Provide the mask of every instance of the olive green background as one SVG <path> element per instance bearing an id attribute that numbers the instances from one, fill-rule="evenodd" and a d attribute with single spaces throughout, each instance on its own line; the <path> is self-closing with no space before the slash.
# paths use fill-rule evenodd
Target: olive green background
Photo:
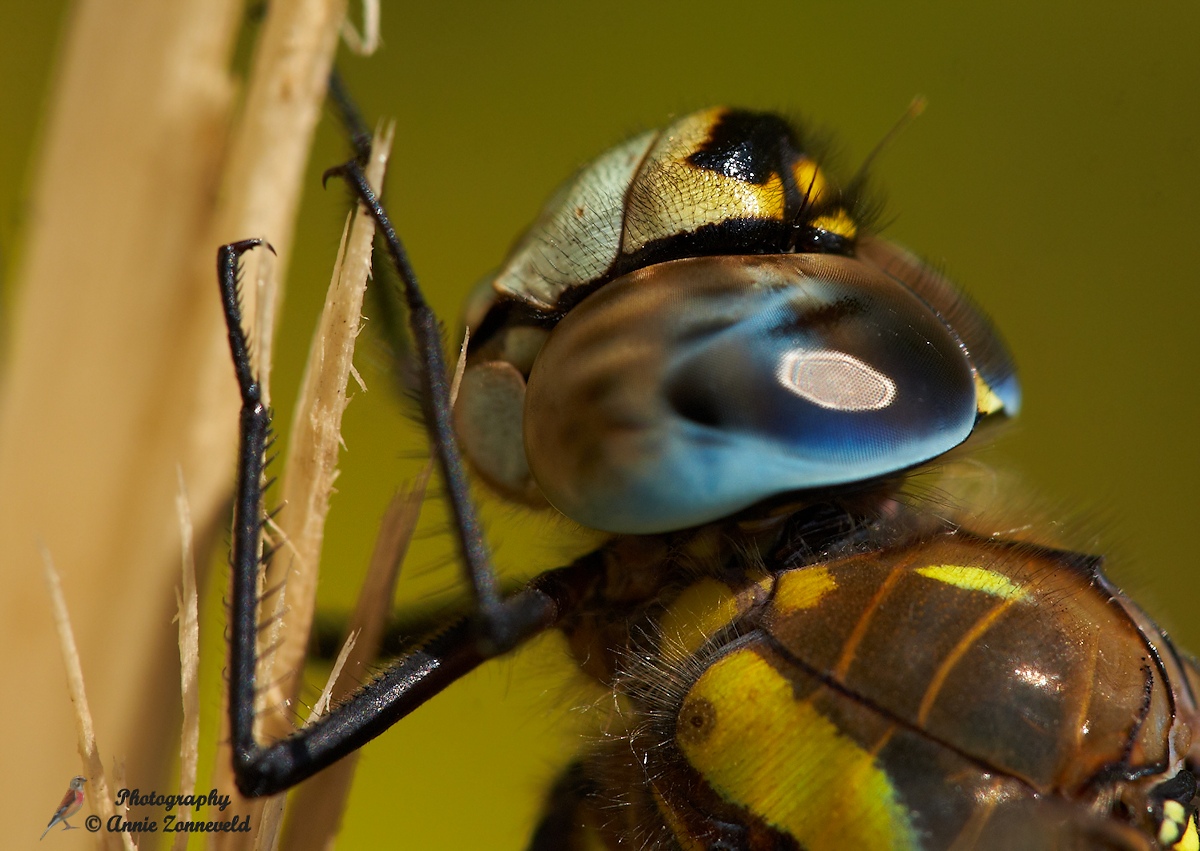
<path id="1" fill-rule="evenodd" d="M 341 65 L 367 116 L 396 118 L 398 131 L 389 189 L 392 212 L 433 303 L 453 327 L 463 290 L 494 266 L 558 182 L 610 144 L 686 110 L 723 102 L 799 113 L 836 132 L 845 171 L 851 171 L 918 93 L 929 98 L 928 111 L 889 148 L 873 171 L 887 195 L 886 234 L 943 264 L 996 318 L 1020 364 L 1026 404 L 1019 422 L 986 457 L 1024 477 L 1009 503 L 1015 522 L 1063 523 L 1076 545 L 1112 554 L 1109 571 L 1187 646 L 1200 649 L 1196 481 L 1199 473 L 1196 334 L 1200 209 L 1200 6 L 1189 2 L 1153 4 L 958 4 L 712 3 L 384 4 L 384 48 L 373 60 L 346 58 Z M 518 660 L 487 666 L 370 746 L 362 763 L 341 846 L 446 849 L 523 847 L 543 789 L 580 740 L 574 731 L 594 697 L 573 678 L 552 639 Z M 421 440 L 390 393 L 380 350 L 368 342 L 357 359 L 371 392 L 357 395 L 347 415 L 343 471 L 330 520 L 323 605 L 346 606 L 369 555 L 375 523 L 393 488 L 416 470 Z M 0 240 L 7 281 L 21 221 L 21 203 L 63 4 L 45 1 L 4 10 L 0 34 Z M 281 333 L 275 395 L 282 429 L 341 230 L 345 196 L 319 188 L 318 172 L 345 157 L 335 127 L 327 120 L 315 153 Z M 521 573 L 555 565 L 569 552 L 559 523 L 492 510 L 489 525 L 502 562 Z M 450 539 L 436 515 L 408 566 L 403 601 L 456 587 Z M 214 695 L 203 706 L 211 721 L 218 709 Z"/>

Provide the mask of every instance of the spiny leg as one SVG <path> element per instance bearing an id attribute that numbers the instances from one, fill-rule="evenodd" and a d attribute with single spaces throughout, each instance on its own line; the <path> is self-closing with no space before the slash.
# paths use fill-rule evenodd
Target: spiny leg
<path id="1" fill-rule="evenodd" d="M 375 337 L 387 345 L 395 388 L 401 396 L 407 396 L 415 387 L 408 369 L 411 346 L 404 320 L 403 296 L 393 273 L 386 262 L 381 262 L 383 250 L 377 250 L 372 259 L 371 279 L 373 283 L 367 293 L 372 305 L 372 324 Z M 330 73 L 328 99 L 336 113 L 347 141 L 354 153 L 354 159 L 364 167 L 370 162 L 372 133 L 358 105 L 336 65 Z M 377 238 L 377 244 L 383 242 Z"/>
<path id="2" fill-rule="evenodd" d="M 253 371 L 248 341 L 242 327 L 239 261 L 241 255 L 264 243 L 259 239 L 248 239 L 219 248 L 217 263 L 223 310 L 226 321 L 234 366 L 242 401 L 239 423 L 239 443 L 232 543 L 232 568 L 233 574 L 230 633 L 229 686 L 230 721 L 236 769 L 246 755 L 254 750 L 253 733 L 258 626 L 257 603 L 257 579 L 260 562 L 259 544 L 262 521 L 262 479 L 265 449 L 270 429 L 271 416 L 263 403 L 261 387 Z"/>
<path id="3" fill-rule="evenodd" d="M 467 477 L 453 431 L 449 381 L 442 349 L 440 327 L 436 316 L 424 298 L 402 242 L 356 160 L 326 171 L 325 177 L 338 176 L 344 178 L 376 222 L 401 283 L 423 390 L 421 401 L 432 448 L 442 474 L 455 523 L 465 573 L 475 602 L 478 637 L 486 652 L 501 652 L 514 646 L 527 631 L 527 622 L 535 613 L 523 610 L 520 595 L 502 601 L 498 588 L 497 579 L 475 509 L 470 499 Z"/>
<path id="4" fill-rule="evenodd" d="M 392 286 L 372 286 L 372 300 L 380 314 L 375 319 L 382 327 L 382 336 L 393 349 L 393 369 L 399 387 L 409 389 L 405 366 L 412 366 L 421 385 L 417 389 L 433 453 L 437 458 L 455 520 L 462 560 L 476 610 L 479 639 L 501 650 L 514 646 L 516 636 L 522 633 L 522 620 L 528 618 L 516 601 L 502 601 L 502 594 L 472 501 L 453 430 L 448 378 L 441 341 L 440 324 L 424 298 L 406 252 L 381 203 L 362 171 L 370 156 L 371 136 L 355 100 L 335 67 L 329 78 L 329 95 L 356 156 L 347 164 L 327 170 L 323 180 L 335 175 L 344 177 L 353 193 L 374 218 L 392 264 L 390 273 L 377 270 L 372 276 L 377 285 L 385 281 Z M 408 310 L 408 339 L 404 338 L 401 315 Z M 410 358 L 410 363 L 401 365 L 401 350 Z M 398 276 L 398 287 L 390 274 Z"/>
<path id="5" fill-rule="evenodd" d="M 261 746 L 254 740 L 258 615 L 259 544 L 264 520 L 262 505 L 264 454 L 270 432 L 270 418 L 250 358 L 250 348 L 242 323 L 238 280 L 240 255 L 264 243 L 254 238 L 222 247 L 218 254 L 218 275 L 233 360 L 242 400 L 231 566 L 232 576 L 229 677 L 230 720 L 235 776 L 240 790 L 249 797 L 280 793 L 359 748 L 479 664 L 554 626 L 584 603 L 601 572 L 599 560 L 588 556 L 569 566 L 548 572 L 503 602 L 495 598 L 492 611 L 505 614 L 503 641 L 481 640 L 487 628 L 481 630 L 479 614 L 462 618 L 412 646 L 391 668 L 313 724 L 278 742 Z M 415 327 L 429 329 L 419 338 L 435 342 L 438 353 L 426 360 L 441 370 L 440 345 L 436 324 L 426 306 L 427 318 Z M 436 380 L 429 382 L 431 395 L 440 392 L 448 413 L 447 388 Z M 477 540 L 485 568 L 490 570 L 485 547 Z M 458 489 L 465 498 L 464 479 Z M 490 593 L 496 597 L 494 579 Z"/>
<path id="6" fill-rule="evenodd" d="M 337 112 L 341 123 L 358 161 L 364 163 L 368 162 L 370 156 L 372 135 L 360 110 L 336 66 L 330 73 L 328 84 L 328 95 Z"/>

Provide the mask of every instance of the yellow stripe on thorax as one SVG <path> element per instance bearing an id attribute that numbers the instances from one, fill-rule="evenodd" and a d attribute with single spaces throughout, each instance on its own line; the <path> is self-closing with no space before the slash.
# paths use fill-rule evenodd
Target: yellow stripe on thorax
<path id="1" fill-rule="evenodd" d="M 872 755 L 846 736 L 808 701 L 795 699 L 792 685 L 753 650 L 743 649 L 716 661 L 698 680 L 686 698 L 678 719 L 677 740 L 686 758 L 720 796 L 747 809 L 780 832 L 788 834 L 809 851 L 834 848 L 909 849 L 920 847 L 911 823 L 886 773 L 876 765 Z"/>
<path id="2" fill-rule="evenodd" d="M 924 577 L 966 590 L 980 592 L 1007 600 L 1018 601 L 1028 596 L 1025 589 L 1014 583 L 1005 575 L 985 568 L 948 564 L 917 567 L 916 572 Z"/>
<path id="3" fill-rule="evenodd" d="M 779 613 L 785 615 L 791 613 L 815 608 L 825 596 L 836 588 L 836 581 L 826 567 L 810 567 L 790 571 L 778 579 L 773 605 Z"/>
<path id="4" fill-rule="evenodd" d="M 725 584 L 713 579 L 704 579 L 694 583 L 682 592 L 665 611 L 660 620 L 661 632 L 665 641 L 664 650 L 669 652 L 678 649 L 687 654 L 695 653 L 707 639 L 732 621 L 738 614 L 737 601 L 731 589 Z"/>

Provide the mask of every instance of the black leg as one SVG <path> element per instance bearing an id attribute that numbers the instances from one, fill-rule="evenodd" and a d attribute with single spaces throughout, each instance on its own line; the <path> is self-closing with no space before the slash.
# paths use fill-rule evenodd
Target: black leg
<path id="1" fill-rule="evenodd" d="M 545 573 L 527 587 L 501 602 L 497 596 L 487 557 L 470 505 L 456 509 L 474 531 L 462 533 L 464 548 L 485 572 L 484 592 L 475 599 L 489 602 L 491 608 L 461 619 L 411 648 L 387 671 L 321 719 L 280 742 L 261 746 L 254 741 L 258 614 L 257 582 L 261 561 L 259 546 L 263 521 L 262 497 L 265 448 L 270 434 L 270 414 L 263 404 L 260 386 L 254 374 L 241 315 L 238 260 L 242 254 L 264 243 L 260 240 L 247 240 L 222 247 L 218 255 L 218 274 L 234 365 L 242 400 L 233 539 L 229 677 L 230 722 L 235 774 L 239 788 L 247 796 L 269 795 L 287 789 L 365 744 L 473 668 L 556 624 L 591 598 L 602 571 L 602 560 L 593 555 L 582 558 L 573 565 Z M 430 398 L 441 399 L 442 425 L 448 431 L 448 398 L 436 321 L 414 287 L 416 307 L 422 318 L 414 321 L 414 330 L 426 349 Z M 465 503 L 467 489 L 453 441 L 435 436 L 435 443 L 453 492 Z M 494 636 L 495 624 L 502 624 L 503 640 L 481 640 L 481 636 Z"/>
<path id="2" fill-rule="evenodd" d="M 262 520 L 261 496 L 264 452 L 270 431 L 271 415 L 262 402 L 261 387 L 254 375 L 247 339 L 242 327 L 239 264 L 240 255 L 264 243 L 258 239 L 248 239 L 219 248 L 217 263 L 222 302 L 242 405 L 240 417 L 237 481 L 232 538 L 233 583 L 231 605 L 229 678 L 230 724 L 236 766 L 242 761 L 240 756 L 254 750 L 253 733 L 257 624 L 257 579 L 260 562 L 259 545 Z"/>
<path id="3" fill-rule="evenodd" d="M 377 239 L 377 252 L 372 260 L 371 279 L 373 283 L 366 293 L 372 304 L 372 324 L 374 337 L 387 345 L 396 391 L 402 399 L 420 393 L 410 369 L 411 343 L 404 320 L 404 307 L 401 293 L 394 274 L 386 262 L 379 262 L 384 252 L 378 246 L 382 241 Z M 356 159 L 364 168 L 369 161 L 373 134 L 336 66 L 329 76 L 329 99 L 334 108 Z"/>
<path id="4" fill-rule="evenodd" d="M 520 595 L 502 602 L 497 587 L 497 579 L 474 507 L 470 499 L 467 479 L 452 427 L 449 378 L 444 360 L 439 322 L 423 296 L 403 245 L 356 160 L 328 171 L 324 177 L 339 176 L 345 179 L 377 224 L 399 277 L 409 316 L 409 323 L 423 388 L 422 399 L 423 411 L 432 447 L 442 474 L 455 523 L 465 573 L 476 605 L 479 640 L 498 652 L 513 647 L 524 632 L 524 623 L 531 614 L 522 610 Z"/>
<path id="5" fill-rule="evenodd" d="M 456 600 L 449 604 L 442 602 L 406 602 L 402 611 L 396 613 L 389 619 L 380 638 L 378 657 L 385 660 L 399 658 L 411 650 L 420 639 L 433 634 L 446 625 L 469 617 L 471 610 L 470 601 Z M 314 614 L 308 650 L 308 660 L 320 663 L 332 664 L 342 649 L 349 631 L 350 613 L 320 610 Z M 506 599 L 526 587 L 524 582 L 502 582 L 501 593 Z"/>
<path id="6" fill-rule="evenodd" d="M 356 103 L 346 86 L 336 66 L 330 73 L 328 89 L 329 97 L 335 107 L 352 146 L 357 160 L 364 164 L 369 160 L 372 135 Z"/>

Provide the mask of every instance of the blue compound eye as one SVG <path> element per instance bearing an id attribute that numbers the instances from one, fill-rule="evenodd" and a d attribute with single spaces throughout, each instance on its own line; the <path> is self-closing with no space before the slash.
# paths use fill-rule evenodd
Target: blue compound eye
<path id="1" fill-rule="evenodd" d="M 584 525 L 612 532 L 653 533 L 712 521 L 776 494 L 854 483 L 892 474 L 938 456 L 967 439 L 979 415 L 976 372 L 960 339 L 924 300 L 873 266 L 843 256 L 801 255 L 695 258 L 657 264 L 609 283 L 574 308 L 553 331 L 534 364 L 525 394 L 524 445 L 531 475 L 551 505 Z"/>

